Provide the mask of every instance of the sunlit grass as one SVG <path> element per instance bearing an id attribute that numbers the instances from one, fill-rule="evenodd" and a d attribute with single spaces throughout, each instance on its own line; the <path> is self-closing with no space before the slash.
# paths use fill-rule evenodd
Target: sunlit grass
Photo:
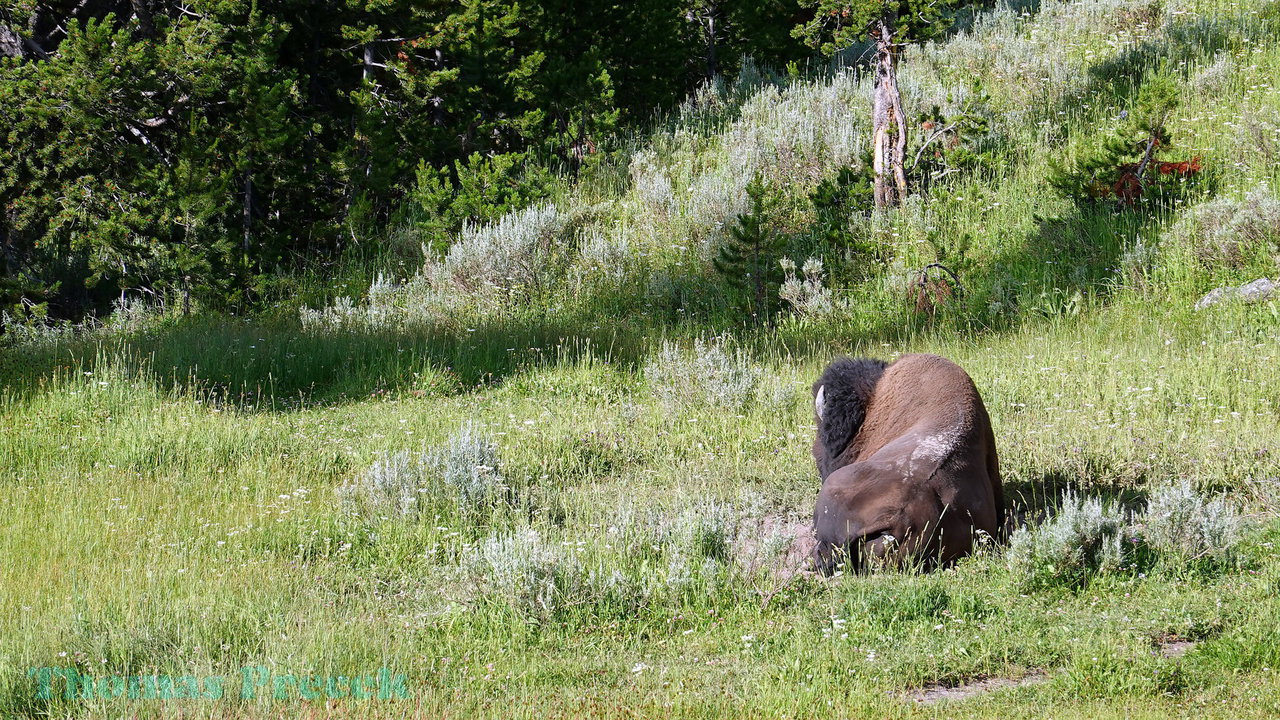
<path id="1" fill-rule="evenodd" d="M 261 319 L 179 318 L 0 350 L 0 479 L 9 509 L 0 514 L 0 717 L 257 717 L 330 714 L 324 704 L 229 697 L 218 701 L 41 700 L 27 668 L 73 666 L 90 675 L 237 675 L 246 664 L 296 674 L 406 673 L 411 701 L 335 704 L 332 713 L 349 717 L 816 716 L 1268 717 L 1280 713 L 1277 530 L 1272 516 L 1280 506 L 1280 311 L 1276 302 L 1191 311 L 1193 301 L 1215 284 L 1274 272 L 1263 250 L 1230 269 L 1201 264 L 1181 206 L 1155 215 L 1074 208 L 1044 186 L 1049 159 L 1082 153 L 1124 106 L 1143 72 L 1161 56 L 1178 65 L 1184 96 L 1171 130 L 1180 148 L 1218 171 L 1218 198 L 1237 199 L 1260 186 L 1280 191 L 1270 151 L 1278 142 L 1280 50 L 1259 17 L 1275 8 L 1265 3 L 1141 3 L 1104 1 L 997 9 L 945 44 L 910 50 L 904 69 L 905 100 L 917 110 L 980 75 L 993 102 L 998 164 L 947 193 L 876 220 L 896 260 L 863 286 L 836 289 L 843 313 L 752 327 L 733 319 L 702 268 L 751 168 L 764 166 L 799 187 L 859 152 L 865 82 L 848 75 L 725 90 L 654 136 L 628 169 L 595 168 L 560 205 L 598 213 L 562 282 L 509 304 L 354 328 L 300 327 L 296 303 Z M 795 571 L 803 558 L 776 544 L 805 527 L 816 491 L 809 385 L 833 355 L 937 352 L 965 366 L 981 390 L 995 427 L 1007 495 L 1020 517 L 1034 522 L 1069 489 L 1138 510 L 1151 490 L 1183 481 L 1246 512 L 1245 539 L 1225 567 L 1147 565 L 1100 574 L 1079 587 L 1024 588 L 996 547 L 946 572 L 819 580 Z M 433 452 L 463 429 L 472 427 L 495 443 L 502 487 L 464 513 L 452 495 L 413 514 L 347 512 L 337 492 L 393 452 Z M 906 271 L 936 258 L 936 245 L 967 234 L 965 296 L 931 322 L 913 315 L 903 287 Z M 905 693 L 929 684 L 1031 676 L 1044 680 L 938 707 L 913 707 Z M 351 278 L 347 288 L 314 283 L 298 295 L 314 306 L 364 293 Z M 1182 658 L 1164 658 L 1159 645 L 1174 640 L 1198 643 Z M 1127 261 L 1140 241 L 1155 248 L 1143 263 Z M 716 383 L 696 377 L 717 362 Z"/>
<path id="2" fill-rule="evenodd" d="M 217 402 L 167 385 L 145 364 L 100 355 L 91 370 L 63 371 L 35 393 L 4 400 L 0 451 L 12 504 L 0 541 L 7 700 L 11 713 L 40 708 L 18 670 L 75 663 L 89 672 L 235 675 L 244 664 L 262 663 L 325 675 L 386 666 L 408 674 L 424 707 L 520 702 L 511 712 L 607 712 L 614 702 L 658 712 L 667 702 L 694 715 L 845 707 L 898 714 L 905 702 L 885 695 L 929 683 L 1045 671 L 1050 680 L 1011 693 L 1046 709 L 1069 697 L 1145 697 L 1182 706 L 1221 691 L 1212 679 L 1230 668 L 1257 674 L 1270 664 L 1272 586 L 1280 571 L 1269 544 L 1252 529 L 1242 569 L 1217 576 L 1103 577 L 1080 593 L 1021 594 L 996 556 L 932 577 L 885 576 L 824 582 L 748 572 L 700 593 L 620 612 L 598 599 L 540 620 L 480 599 L 456 571 L 487 534 L 528 526 L 596 563 L 620 563 L 607 529 L 637 507 L 669 512 L 711 499 L 801 524 L 815 493 L 807 394 L 785 407 L 752 405 L 730 412 L 703 401 L 672 410 L 647 384 L 639 368 L 616 365 L 599 349 L 584 356 L 561 352 L 520 367 L 507 381 L 442 396 L 416 395 L 407 387 L 369 397 L 274 411 Z M 1083 321 L 1035 324 L 1005 336 L 923 335 L 901 346 L 849 348 L 890 357 L 897 351 L 937 351 L 965 365 L 981 388 L 994 419 L 1009 495 L 1022 505 L 1045 505 L 1065 486 L 1137 500 L 1148 487 L 1179 479 L 1224 490 L 1255 514 L 1274 507 L 1278 438 L 1274 415 L 1276 326 L 1255 327 L 1259 307 L 1138 326 L 1122 307 Z M 507 481 L 522 488 L 522 498 L 477 525 L 459 526 L 453 517 L 369 526 L 338 511 L 335 489 L 388 450 L 433 448 L 468 421 L 497 439 Z M 794 355 L 759 337 L 751 345 L 764 373 L 803 389 L 827 358 L 823 352 Z M 137 712 L 254 713 L 268 708 L 233 701 L 138 706 Z M 1164 635 L 1207 642 L 1176 663 L 1151 654 Z M 115 711 L 109 701 L 58 702 L 56 712 Z M 976 712 L 998 712 L 1000 695 L 972 703 Z"/>

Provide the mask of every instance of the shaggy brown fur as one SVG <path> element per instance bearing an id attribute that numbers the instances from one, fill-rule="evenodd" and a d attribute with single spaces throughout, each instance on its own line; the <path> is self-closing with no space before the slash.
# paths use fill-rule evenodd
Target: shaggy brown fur
<path id="1" fill-rule="evenodd" d="M 815 508 L 814 525 L 818 543 L 814 551 L 815 567 L 828 574 L 842 562 L 857 570 L 870 562 L 902 565 L 913 561 L 926 568 L 949 564 L 971 551 L 976 530 L 995 537 L 1002 525 L 1004 509 L 996 448 L 990 420 L 976 388 L 964 369 L 936 355 L 905 355 L 889 366 L 879 361 L 840 359 L 830 364 L 814 387 L 817 435 L 812 451 L 823 481 Z"/>

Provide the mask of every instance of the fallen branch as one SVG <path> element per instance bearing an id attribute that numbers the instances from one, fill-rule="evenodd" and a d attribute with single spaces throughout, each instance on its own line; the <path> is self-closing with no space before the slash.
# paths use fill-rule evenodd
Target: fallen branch
<path id="1" fill-rule="evenodd" d="M 918 150 L 911 166 L 908 171 L 910 172 L 914 171 L 920 160 L 925 149 L 933 142 L 940 137 L 956 128 L 960 123 L 956 122 L 939 130 L 932 134 L 921 146 Z"/>

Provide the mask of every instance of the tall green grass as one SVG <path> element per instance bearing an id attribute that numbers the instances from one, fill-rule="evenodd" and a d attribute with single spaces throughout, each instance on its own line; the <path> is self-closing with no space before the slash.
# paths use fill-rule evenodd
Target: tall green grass
<path id="1" fill-rule="evenodd" d="M 1280 116 L 1273 3 L 1180 3 L 1163 6 L 1112 0 L 997 9 L 937 46 L 912 49 L 902 72 L 908 103 L 918 108 L 979 75 L 992 102 L 994 165 L 955 188 L 871 221 L 896 260 L 856 287 L 836 289 L 847 305 L 836 315 L 749 325 L 723 309 L 723 289 L 704 267 L 746 170 L 766 166 L 800 189 L 859 149 L 865 81 L 848 72 L 709 88 L 627 166 L 592 170 L 557 203 L 595 206 L 552 281 L 512 302 L 459 303 L 448 313 L 353 328 L 300 327 L 298 307 L 354 296 L 381 270 L 408 281 L 417 270 L 376 259 L 345 268 L 346 289 L 314 278 L 276 313 L 253 318 L 178 317 L 0 350 L 0 481 L 8 506 L 0 522 L 0 717 L 551 716 L 1271 716 L 1279 712 L 1276 525 L 1280 471 L 1280 315 L 1275 302 L 1190 309 L 1206 289 L 1273 273 L 1266 231 L 1234 265 L 1204 260 L 1215 252 L 1204 206 L 1217 201 L 1238 209 L 1256 187 L 1279 192 L 1274 163 L 1265 162 Z M 1052 514 L 1065 489 L 1139 510 L 1153 490 L 1182 482 L 1245 509 L 1246 537 L 1226 563 L 1142 563 L 1030 590 L 997 546 L 932 576 L 888 572 L 823 581 L 798 572 L 804 553 L 784 541 L 802 536 L 816 491 L 809 385 L 834 354 L 893 356 L 908 352 L 942 353 L 966 367 L 980 388 L 994 423 L 1008 499 L 1027 523 Z M 1165 63 L 1183 79 L 1174 139 L 1216 171 L 1213 193 L 1155 213 L 1079 208 L 1047 191 L 1048 161 L 1086 153 L 1152 66 Z M 89 675 L 238 675 L 244 665 L 297 674 L 405 673 L 414 698 L 396 703 L 239 699 L 160 701 L 40 699 L 28 667 L 74 667 Z M 338 493 L 392 453 L 437 452 L 468 426 L 494 441 L 504 489 L 466 511 L 429 476 L 422 513 L 352 512 Z M 904 274 L 943 251 L 964 257 L 966 295 L 929 320 L 911 312 Z M 934 707 L 915 707 L 906 694 L 925 685 L 1035 676 L 1044 680 Z M 1182 658 L 1164 658 L 1159 647 L 1175 639 L 1198 643 Z M 697 376 L 710 362 L 726 366 L 720 385 Z M 421 307 L 406 288 L 390 306 Z M 727 350 L 692 360 L 698 347 Z"/>

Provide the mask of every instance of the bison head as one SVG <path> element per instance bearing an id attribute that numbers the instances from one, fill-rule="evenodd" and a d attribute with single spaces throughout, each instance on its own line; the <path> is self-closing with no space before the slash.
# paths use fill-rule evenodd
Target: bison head
<path id="1" fill-rule="evenodd" d="M 860 359 L 842 358 L 831 363 L 813 387 L 815 402 L 815 417 L 818 429 L 812 452 L 823 480 L 833 471 L 848 462 L 846 454 L 863 422 L 876 384 L 887 365 L 884 361 L 864 358 Z"/>

